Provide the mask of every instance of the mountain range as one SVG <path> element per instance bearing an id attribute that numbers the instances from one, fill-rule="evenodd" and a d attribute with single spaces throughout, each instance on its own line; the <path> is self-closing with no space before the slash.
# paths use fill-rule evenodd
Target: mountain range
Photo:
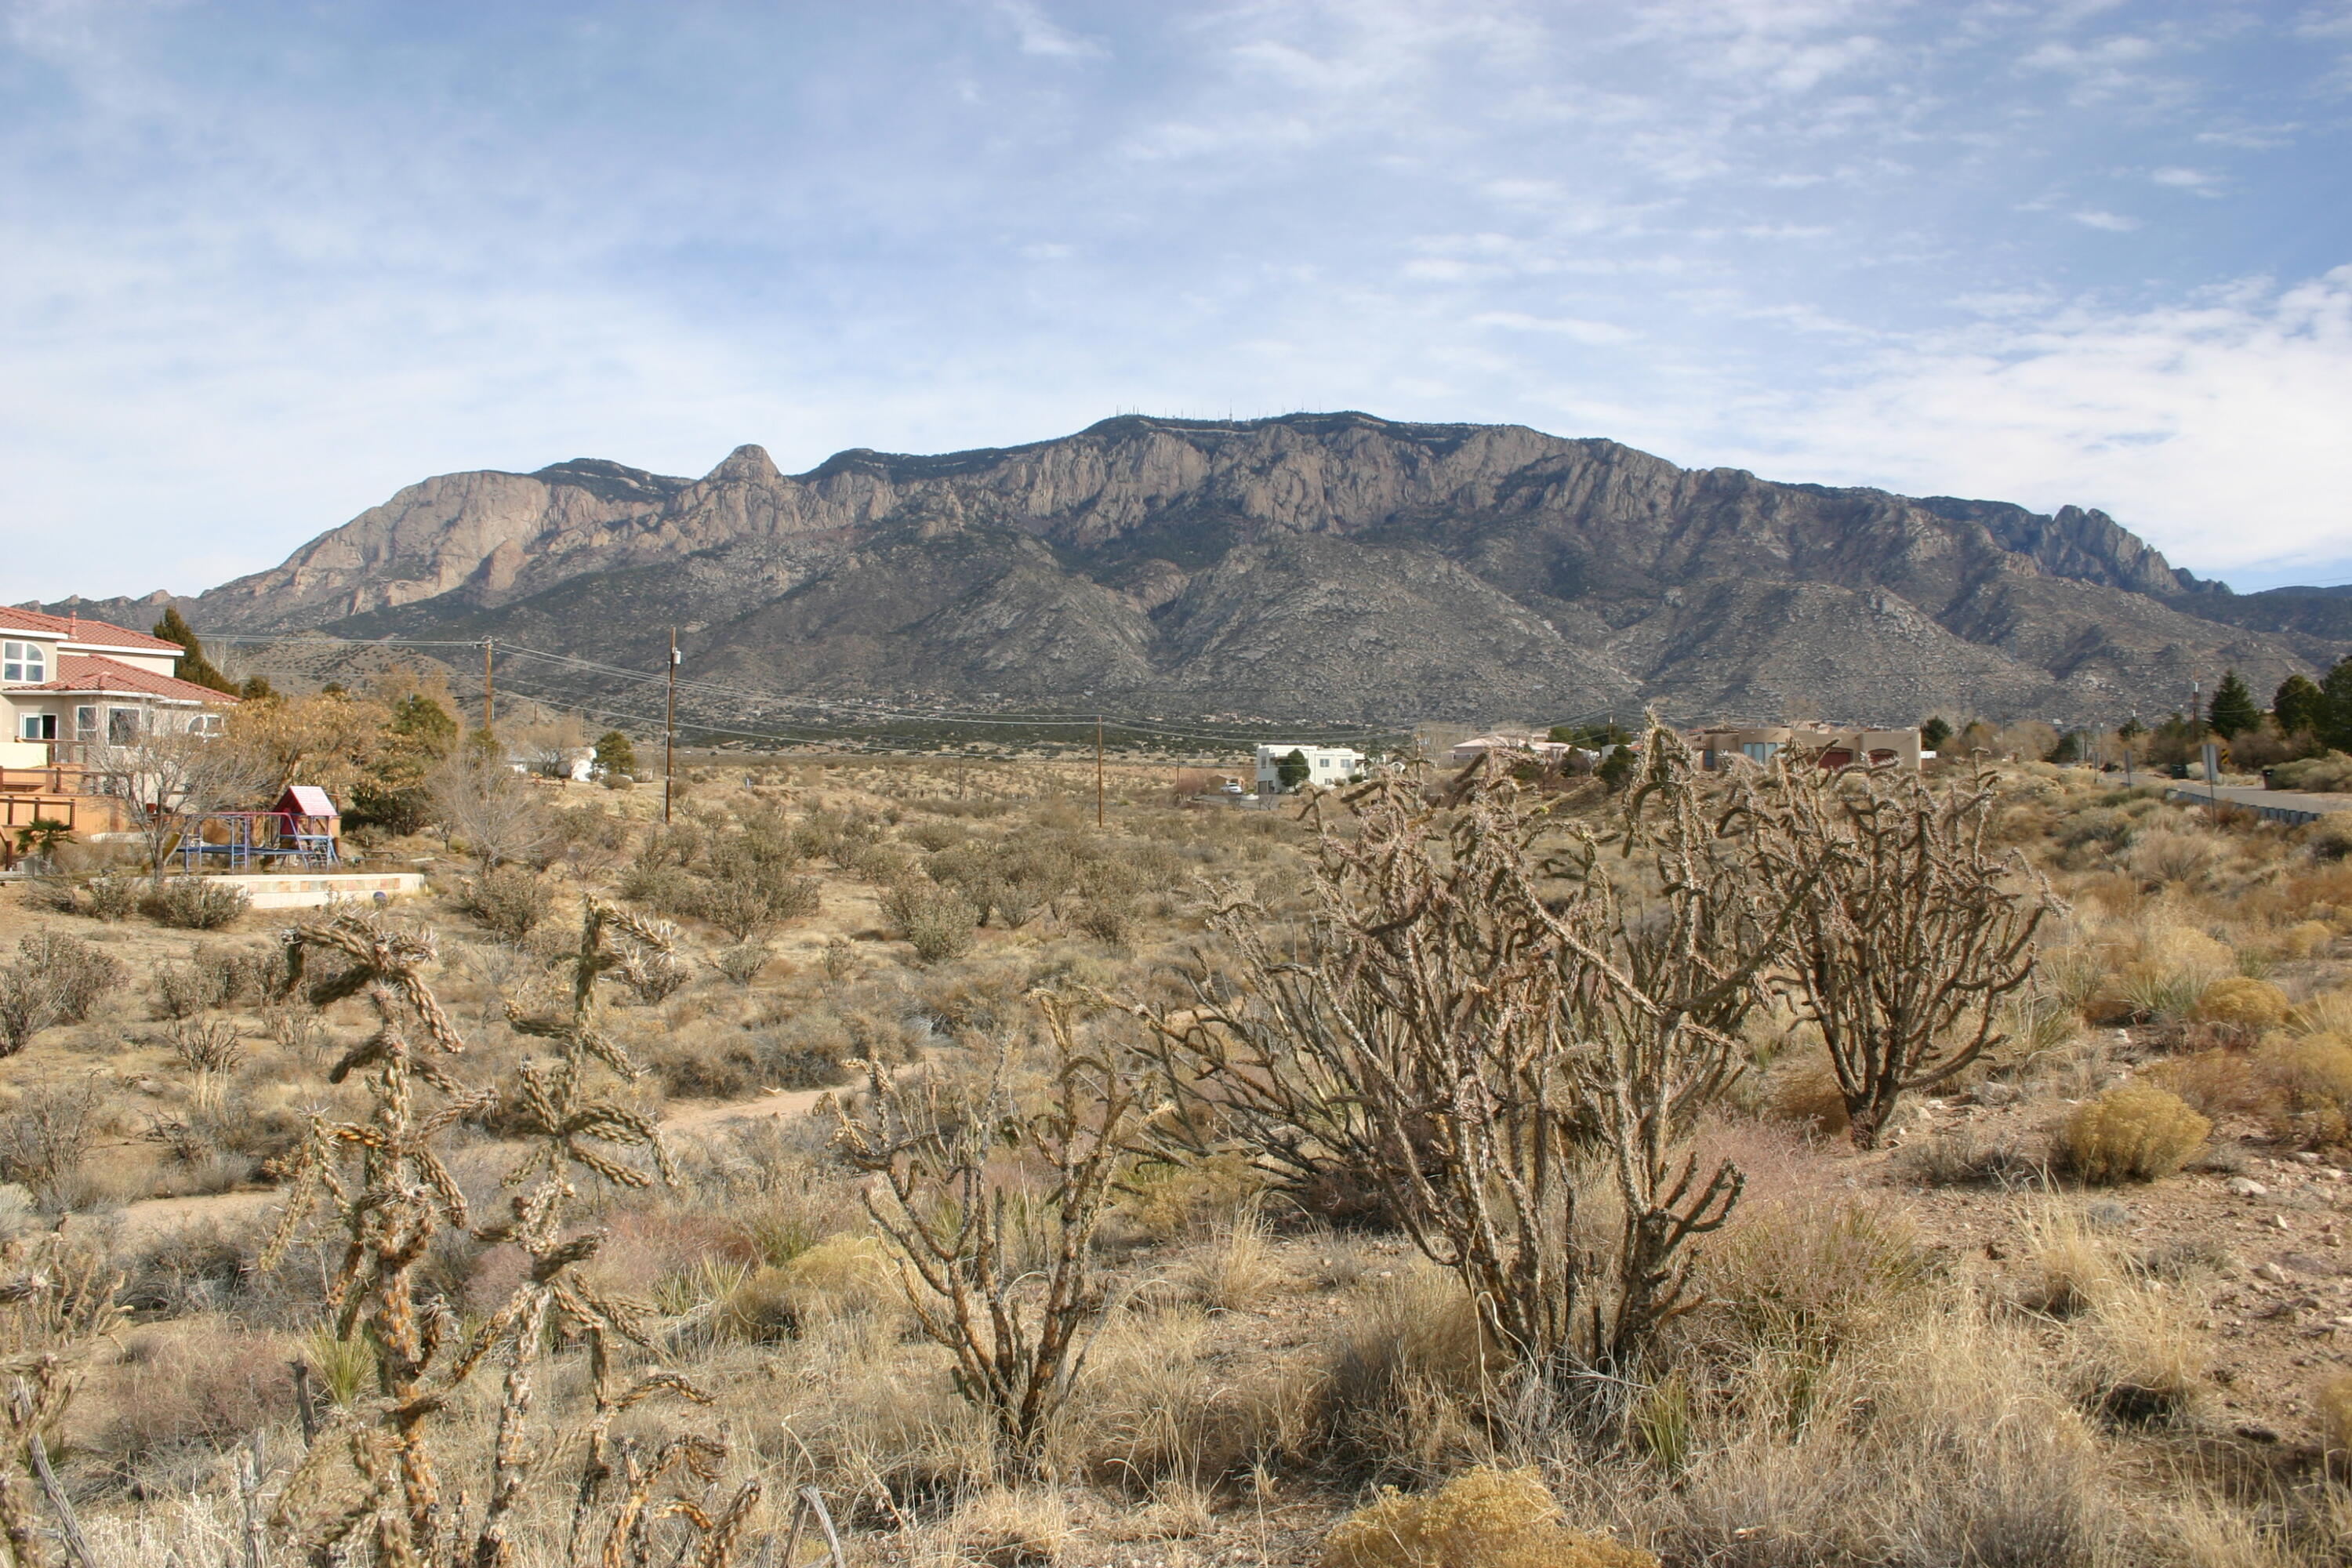
<path id="1" fill-rule="evenodd" d="M 583 458 L 521 474 L 484 469 L 425 479 L 305 544 L 278 566 L 177 601 L 199 631 L 500 641 L 633 668 L 660 670 L 673 625 L 695 679 L 796 698 L 1361 722 L 1537 721 L 1658 705 L 1675 717 L 1772 719 L 1800 712 L 1893 724 L 1934 711 L 2087 723 L 2171 710 L 2233 668 L 2261 692 L 2352 651 L 2352 590 L 2295 589 L 2242 595 L 2182 570 L 2102 512 L 1770 481 L 1737 468 L 1686 469 L 1610 440 L 1561 438 L 1520 426 L 1409 424 L 1349 412 L 1228 422 L 1121 416 L 1054 441 L 924 457 L 851 449 L 789 477 L 758 446 L 741 446 L 698 480 Z M 49 608 L 132 619 L 149 601 L 68 601 Z"/>

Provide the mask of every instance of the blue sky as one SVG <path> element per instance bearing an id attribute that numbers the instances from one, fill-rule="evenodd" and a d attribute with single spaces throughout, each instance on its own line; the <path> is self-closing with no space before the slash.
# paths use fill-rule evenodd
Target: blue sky
<path id="1" fill-rule="evenodd" d="M 846 446 L 923 452 L 1044 438 L 1123 411 L 1224 416 L 1349 406 L 1404 419 L 1513 421 L 1786 479 L 2105 508 L 2192 569 L 2249 587 L 2352 574 L 2352 3 L 1794 0 L 1521 5 L 1393 0 L 906 0 L 900 4 L 311 4 L 0 0 L 0 598 L 194 589 L 252 570 L 426 474 L 593 456 L 694 475 L 748 440 L 798 470 Z"/>

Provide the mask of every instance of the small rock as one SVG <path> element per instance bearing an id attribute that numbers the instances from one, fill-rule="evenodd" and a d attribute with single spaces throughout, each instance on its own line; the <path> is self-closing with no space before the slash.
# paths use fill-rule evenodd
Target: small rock
<path id="1" fill-rule="evenodd" d="M 2313 1152 L 2296 1152 L 2292 1157 L 2295 1161 L 2307 1165 L 2317 1165 L 2319 1162 L 2319 1157 L 2317 1153 Z"/>
<path id="2" fill-rule="evenodd" d="M 2266 1195 L 2268 1189 L 2262 1184 L 2245 1176 L 2237 1176 L 2230 1179 L 2226 1184 L 2226 1190 L 2232 1195 L 2242 1197 L 2257 1197 Z"/>
<path id="3" fill-rule="evenodd" d="M 2290 1282 L 2290 1277 L 2284 1269 L 2274 1262 L 2264 1262 L 2254 1267 L 2251 1272 L 2257 1278 L 2274 1284 L 2285 1284 Z"/>
<path id="4" fill-rule="evenodd" d="M 2280 1436 L 2278 1432 L 2265 1426 L 2249 1423 L 2234 1427 L 2235 1435 L 2248 1441 L 2263 1444 L 2277 1443 Z"/>
<path id="5" fill-rule="evenodd" d="M 2285 1215 L 2279 1213 L 2273 1213 L 2269 1217 L 2269 1223 L 2275 1228 L 2282 1231 L 2286 1231 L 2291 1227 Z"/>

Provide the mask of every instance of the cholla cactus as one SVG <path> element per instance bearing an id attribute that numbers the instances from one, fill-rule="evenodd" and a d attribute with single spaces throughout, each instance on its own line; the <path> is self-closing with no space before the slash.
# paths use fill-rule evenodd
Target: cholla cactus
<path id="1" fill-rule="evenodd" d="M 435 954 L 431 937 L 355 914 L 288 932 L 287 990 L 303 988 L 313 954 L 344 961 L 306 987 L 314 1006 L 361 994 L 374 1011 L 378 1028 L 331 1069 L 334 1081 L 363 1071 L 373 1110 L 364 1122 L 314 1118 L 293 1172 L 291 1197 L 263 1262 L 280 1257 L 307 1215 L 323 1204 L 341 1226 L 346 1247 L 327 1294 L 339 1340 L 363 1335 L 374 1352 L 377 1397 L 336 1418 L 288 1483 L 272 1522 L 312 1562 L 371 1557 L 381 1563 L 501 1565 L 514 1561 L 509 1531 L 542 1457 L 530 1436 L 534 1373 L 551 1326 L 587 1348 L 593 1377 L 593 1407 L 565 1445 L 585 1452 L 572 1529 L 576 1550 L 614 1472 L 606 1435 L 616 1415 L 660 1391 L 707 1400 L 678 1374 L 657 1369 L 626 1376 L 615 1362 L 621 1345 L 652 1349 L 646 1308 L 603 1295 L 572 1271 L 599 1249 L 602 1235 L 563 1236 L 574 1165 L 624 1185 L 646 1185 L 654 1176 L 614 1157 L 619 1151 L 644 1150 L 663 1179 L 673 1173 L 654 1125 L 637 1111 L 589 1095 L 586 1071 L 594 1061 L 634 1078 L 635 1066 L 596 1026 L 596 980 L 609 974 L 627 980 L 668 953 L 667 931 L 592 900 L 585 916 L 570 1016 L 545 1020 L 509 1012 L 519 1032 L 556 1043 L 556 1060 L 524 1064 L 508 1093 L 466 1086 L 450 1070 L 466 1046 L 419 973 Z M 448 1228 L 520 1247 L 532 1267 L 507 1301 L 460 1341 L 447 1307 L 420 1298 L 415 1271 L 436 1235 Z M 700 1540 L 702 1563 L 723 1563 L 758 1493 L 755 1482 L 719 1510 L 675 1499 L 648 1513 L 650 1491 L 680 1464 L 706 1483 L 716 1473 L 691 1442 L 646 1468 L 625 1463 L 623 1493 L 605 1531 L 606 1561 L 629 1561 L 654 1516 L 683 1518 Z M 452 1126 L 504 1100 L 513 1103 L 530 1148 L 507 1181 L 518 1189 L 506 1221 L 478 1227 L 435 1143 Z M 504 1367 L 504 1386 L 487 1496 L 478 1518 L 464 1493 L 446 1500 L 431 1443 L 434 1422 L 464 1383 L 489 1364 Z"/>

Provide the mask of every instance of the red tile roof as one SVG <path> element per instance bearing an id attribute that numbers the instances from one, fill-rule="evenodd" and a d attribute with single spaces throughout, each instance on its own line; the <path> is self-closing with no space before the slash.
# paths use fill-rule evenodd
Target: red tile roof
<path id="1" fill-rule="evenodd" d="M 118 692 L 208 704 L 235 703 L 238 699 L 203 686 L 96 656 L 59 654 L 57 679 L 38 685 L 7 687 L 10 695 L 32 692 L 71 694 Z"/>
<path id="2" fill-rule="evenodd" d="M 71 616 L 60 617 L 18 607 L 0 605 L 0 627 L 54 635 L 68 640 L 143 651 L 181 653 L 180 645 L 142 633 L 98 621 Z"/>

